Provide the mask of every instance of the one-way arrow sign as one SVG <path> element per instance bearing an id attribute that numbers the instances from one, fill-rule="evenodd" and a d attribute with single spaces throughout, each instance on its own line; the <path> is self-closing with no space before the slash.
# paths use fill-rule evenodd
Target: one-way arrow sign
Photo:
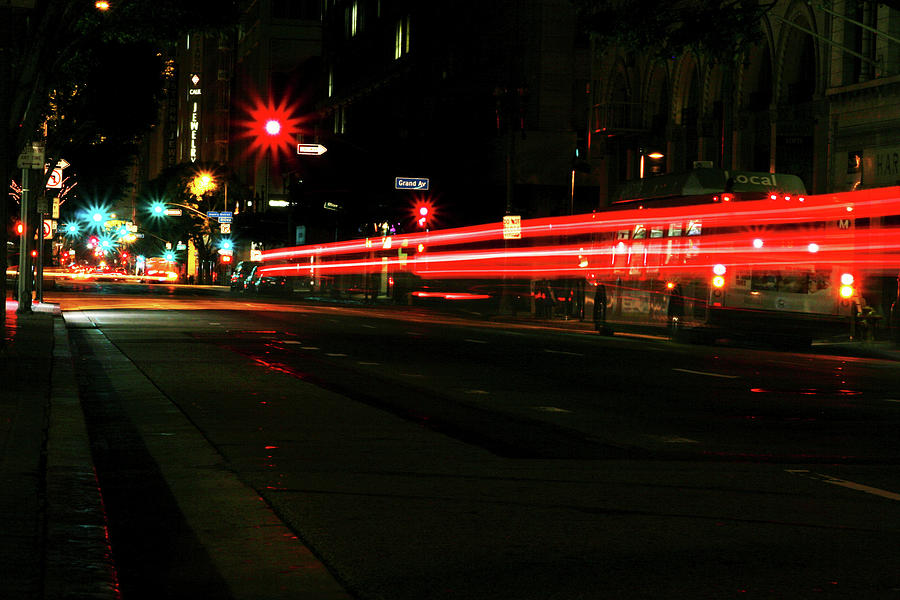
<path id="1" fill-rule="evenodd" d="M 297 149 L 298 155 L 320 155 L 324 154 L 327 150 L 327 148 L 319 144 L 298 144 Z"/>

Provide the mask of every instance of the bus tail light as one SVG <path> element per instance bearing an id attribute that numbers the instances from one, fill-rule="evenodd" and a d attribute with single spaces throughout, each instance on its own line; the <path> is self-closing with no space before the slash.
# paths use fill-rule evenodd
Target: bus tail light
<path id="1" fill-rule="evenodd" d="M 725 281 L 724 276 L 727 270 L 724 264 L 719 263 L 714 265 L 712 270 L 715 276 L 713 277 L 712 282 L 713 287 L 719 290 L 724 287 Z"/>
<path id="2" fill-rule="evenodd" d="M 855 279 L 851 273 L 843 273 L 840 278 L 841 286 L 839 290 L 840 296 L 845 299 L 849 299 L 855 295 L 855 291 L 853 286 Z"/>

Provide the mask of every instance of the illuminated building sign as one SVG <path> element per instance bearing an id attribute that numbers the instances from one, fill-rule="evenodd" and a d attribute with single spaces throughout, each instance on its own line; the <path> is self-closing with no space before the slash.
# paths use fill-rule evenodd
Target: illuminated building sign
<path id="1" fill-rule="evenodd" d="M 189 156 L 191 162 L 196 162 L 199 157 L 199 147 L 198 143 L 200 119 L 200 100 L 199 98 L 202 94 L 202 89 L 198 87 L 200 80 L 199 76 L 194 74 L 191 79 L 193 87 L 188 90 L 188 97 L 191 108 L 191 116 L 189 126 L 190 135 Z"/>

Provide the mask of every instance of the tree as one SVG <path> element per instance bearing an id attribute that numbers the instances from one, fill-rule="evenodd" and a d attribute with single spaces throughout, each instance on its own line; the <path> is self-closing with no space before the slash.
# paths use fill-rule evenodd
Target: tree
<path id="1" fill-rule="evenodd" d="M 74 118 L 79 106 L 85 107 L 79 96 L 85 92 L 84 83 L 97 60 L 105 52 L 114 50 L 113 45 L 144 43 L 161 47 L 178 39 L 187 32 L 217 30 L 235 23 L 238 13 L 236 0 L 120 0 L 112 2 L 109 11 L 94 10 L 89 2 L 82 0 L 21 0 L 0 6 L 0 102 L 0 180 L 6 188 L 16 165 L 16 157 L 30 142 L 39 139 L 41 126 L 53 112 L 60 121 L 65 117 Z M 8 263 L 7 242 L 9 231 L 9 199 L 5 193 L 0 205 L 0 263 L 4 269 Z M 70 139 L 63 135 L 53 138 L 52 123 L 48 123 L 48 160 L 54 163 Z M 97 130 L 94 135 L 102 138 L 106 132 Z"/>

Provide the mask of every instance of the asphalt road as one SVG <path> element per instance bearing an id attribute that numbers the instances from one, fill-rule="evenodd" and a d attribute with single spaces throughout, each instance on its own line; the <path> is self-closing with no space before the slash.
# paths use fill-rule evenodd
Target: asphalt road
<path id="1" fill-rule="evenodd" d="M 205 289 L 146 295 L 139 287 L 102 287 L 45 294 L 63 307 L 81 371 L 82 394 L 106 500 L 125 600 L 196 588 L 208 597 L 272 598 L 298 596 L 282 579 L 301 550 L 319 591 L 304 597 L 409 598 L 555 598 L 900 597 L 897 541 L 900 530 L 900 387 L 896 362 L 730 347 L 688 346 L 647 338 L 609 337 L 466 319 L 415 310 L 305 305 L 231 297 Z M 229 526 L 254 512 L 244 494 L 264 500 L 271 538 L 242 538 Z M 248 539 L 266 548 L 253 555 Z"/>

